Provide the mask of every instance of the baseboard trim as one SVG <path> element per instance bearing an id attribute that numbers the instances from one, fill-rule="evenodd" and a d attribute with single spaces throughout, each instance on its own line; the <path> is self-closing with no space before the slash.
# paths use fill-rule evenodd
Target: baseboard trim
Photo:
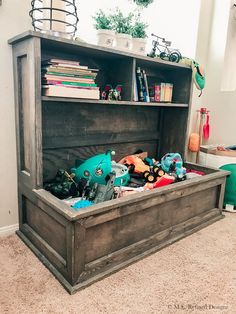
<path id="1" fill-rule="evenodd" d="M 15 233 L 18 229 L 19 231 L 19 224 L 15 224 L 13 225 L 5 226 L 0 228 L 0 237 L 7 236 L 8 236 Z"/>

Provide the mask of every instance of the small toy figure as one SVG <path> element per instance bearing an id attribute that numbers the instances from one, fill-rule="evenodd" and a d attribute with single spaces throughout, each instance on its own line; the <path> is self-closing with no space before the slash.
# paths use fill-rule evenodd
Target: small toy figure
<path id="1" fill-rule="evenodd" d="M 83 196 L 80 200 L 73 205 L 71 207 L 75 210 L 79 210 L 86 207 L 91 206 L 91 205 L 103 202 L 113 199 L 115 196 L 114 181 L 115 183 L 116 174 L 113 170 L 111 173 L 106 176 L 106 183 L 105 185 L 96 183 L 93 184 L 87 197 Z"/>
<path id="2" fill-rule="evenodd" d="M 72 197 L 78 196 L 79 192 L 77 183 L 73 180 L 73 175 L 71 175 L 66 171 L 62 169 L 59 169 L 54 179 L 51 183 L 47 183 L 45 186 L 45 190 L 50 191 L 52 194 L 60 199 L 64 199 L 70 196 L 74 196 Z"/>
<path id="3" fill-rule="evenodd" d="M 106 178 L 106 185 L 100 185 L 96 183 L 95 183 L 93 188 L 90 194 L 89 195 L 89 200 L 93 202 L 95 204 L 113 199 L 115 194 L 114 185 L 115 180 L 116 176 L 116 174 L 113 170 Z"/>
<path id="4" fill-rule="evenodd" d="M 104 90 L 101 95 L 101 99 L 104 100 L 108 99 L 107 98 L 107 94 L 105 90 Z"/>
<path id="5" fill-rule="evenodd" d="M 104 100 L 121 100 L 122 85 L 121 87 L 121 85 L 117 85 L 115 89 L 110 85 L 109 84 L 105 86 L 104 90 L 101 95 L 101 99 Z"/>

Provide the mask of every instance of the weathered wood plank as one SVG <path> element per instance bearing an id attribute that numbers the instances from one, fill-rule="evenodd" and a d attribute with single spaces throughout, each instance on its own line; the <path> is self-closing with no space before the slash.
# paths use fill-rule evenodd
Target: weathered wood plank
<path id="1" fill-rule="evenodd" d="M 41 65 L 40 60 L 40 39 L 33 37 L 27 41 L 16 44 L 13 48 L 13 60 L 14 74 L 14 86 L 16 90 L 15 95 L 16 118 L 17 149 L 19 154 L 18 165 L 18 174 L 22 176 L 26 182 L 27 185 L 33 188 L 40 186 L 42 186 L 42 174 L 41 125 L 41 73 L 40 69 Z"/>
<path id="2" fill-rule="evenodd" d="M 63 225 L 55 221 L 54 217 L 50 216 L 35 205 L 27 199 L 25 199 L 25 208 L 23 208 L 24 214 L 26 218 L 26 224 L 32 228 L 42 239 L 47 242 L 49 246 L 53 248 L 56 252 L 66 260 L 67 256 L 66 243 L 66 229 L 65 225 Z"/>
<path id="3" fill-rule="evenodd" d="M 25 229 L 27 230 L 22 229 L 23 231 L 22 233 L 20 230 L 16 232 L 17 234 L 22 240 L 41 261 L 54 275 L 58 280 L 65 288 L 70 294 L 74 291 L 72 285 L 66 279 L 67 274 L 64 274 L 64 271 L 61 271 L 60 267 L 62 266 L 60 264 L 59 267 L 52 264 L 50 254 L 47 258 L 41 248 L 41 245 L 38 245 L 37 242 L 32 241 L 31 237 L 28 237 L 27 228 Z M 65 264 L 63 260 L 61 264 Z"/>
<path id="4" fill-rule="evenodd" d="M 74 252 L 74 269 L 73 284 L 77 284 L 75 283 L 77 282 L 79 277 L 84 270 L 85 268 L 85 264 L 86 244 L 86 230 L 84 225 L 85 221 L 86 220 L 82 219 L 74 223 L 75 233 Z"/>
<path id="5" fill-rule="evenodd" d="M 100 217 L 94 218 L 96 224 L 99 220 L 100 224 L 97 224 L 88 228 L 86 223 L 86 262 L 88 262 L 122 248 L 126 246 L 139 241 L 161 231 L 185 221 L 211 209 L 216 207 L 218 203 L 217 193 L 219 188 L 216 186 L 211 188 L 203 190 L 187 196 L 183 196 L 179 198 L 173 199 L 171 201 L 167 200 L 160 204 L 154 204 L 153 199 L 145 203 L 145 208 L 142 203 L 133 203 L 133 212 L 127 215 L 127 206 L 123 208 L 123 211 L 120 210 L 118 215 L 111 217 L 106 217 L 111 211 L 106 215 L 104 221 L 101 221 Z"/>
<path id="6" fill-rule="evenodd" d="M 116 154 L 113 159 L 118 162 L 122 158 L 127 155 L 132 154 L 141 148 L 145 151 L 147 151 L 153 156 L 155 156 L 158 144 L 156 141 L 147 141 L 145 142 L 124 143 L 114 144 L 109 144 L 88 146 L 68 148 L 52 149 L 43 150 L 44 182 L 47 182 L 51 180 L 55 177 L 56 173 L 59 168 L 63 169 L 67 169 L 69 171 L 74 164 L 76 159 L 85 160 L 97 154 L 103 153 L 110 149 L 115 150 Z"/>
<path id="7" fill-rule="evenodd" d="M 107 212 L 111 209 L 121 208 L 123 206 L 127 206 L 123 213 L 123 215 L 128 212 L 137 211 L 141 210 L 149 206 L 154 206 L 161 203 L 186 196 L 208 188 L 222 184 L 224 181 L 225 173 L 218 172 L 220 173 L 213 173 L 206 176 L 200 178 L 196 178 L 182 182 L 156 189 L 135 194 L 135 202 L 134 199 L 134 195 L 127 196 L 120 199 L 117 199 L 105 202 L 103 204 L 99 204 L 93 205 L 85 209 L 81 209 L 73 219 L 79 219 L 93 216 L 98 214 Z M 137 207 L 137 202 L 140 202 Z"/>
<path id="8" fill-rule="evenodd" d="M 85 271 L 80 275 L 79 282 L 73 289 L 77 290 L 84 287 L 95 281 L 104 277 L 111 273 L 115 272 L 120 269 L 161 249 L 193 233 L 224 217 L 220 213 L 219 209 L 212 209 L 188 220 L 180 224 L 157 233 L 152 236 L 108 255 L 86 264 Z"/>
<path id="9" fill-rule="evenodd" d="M 51 212 L 56 212 L 67 219 L 69 221 L 73 220 L 78 214 L 77 212 L 71 210 L 69 206 L 54 196 L 49 192 L 48 192 L 43 189 L 40 190 L 33 190 L 33 194 L 35 194 L 38 200 L 38 206 L 47 212 L 48 212 L 49 209 Z"/>
<path id="10" fill-rule="evenodd" d="M 104 144 L 112 146 L 118 144 L 124 144 L 148 141 L 154 141 L 159 139 L 159 132 L 155 131 L 151 131 L 121 132 L 122 133 L 108 131 L 104 131 L 99 133 L 95 132 L 88 134 L 80 134 L 72 136 L 64 134 L 63 136 L 52 136 L 44 137 L 44 150 L 52 149 L 65 148 L 79 147 L 99 145 L 104 145 Z"/>
<path id="11" fill-rule="evenodd" d="M 93 50 L 95 56 L 108 56 L 114 55 L 114 57 L 122 57 L 124 56 L 133 57 L 140 60 L 145 60 L 149 64 L 159 64 L 159 65 L 170 69 L 174 67 L 177 68 L 185 68 L 189 69 L 190 67 L 187 65 L 162 60 L 158 58 L 152 58 L 144 56 L 134 54 L 129 51 L 122 51 L 114 49 L 86 43 L 55 36 L 50 35 L 39 32 L 32 31 L 28 31 L 14 37 L 7 42 L 12 45 L 30 38 L 33 37 L 41 38 L 45 48 L 53 46 L 55 51 L 59 49 L 57 48 L 65 49 L 65 47 L 69 50 L 75 54 L 74 60 L 76 60 L 76 54 L 79 51 L 84 50 L 85 52 Z"/>
<path id="12" fill-rule="evenodd" d="M 92 104 L 102 105 L 109 106 L 107 105 L 130 106 L 144 106 L 148 111 L 148 108 L 157 107 L 171 107 L 184 108 L 188 108 L 188 104 L 186 103 L 177 103 L 157 102 L 151 102 L 149 103 L 136 101 L 138 102 L 130 101 L 118 101 L 98 100 L 85 99 L 71 98 L 46 96 L 42 96 L 42 101 L 46 103 L 52 102 L 56 104 L 57 103 L 62 102 L 73 103 L 77 103 L 79 106 L 81 103 Z"/>

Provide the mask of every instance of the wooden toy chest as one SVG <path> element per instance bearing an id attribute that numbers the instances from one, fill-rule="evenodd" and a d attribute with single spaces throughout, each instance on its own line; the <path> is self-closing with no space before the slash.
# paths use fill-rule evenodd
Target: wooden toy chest
<path id="1" fill-rule="evenodd" d="M 172 243 L 221 218 L 225 181 L 227 172 L 202 167 L 192 164 L 185 164 L 189 168 L 206 171 L 207 175 L 157 189 L 98 204 L 77 212 L 72 211 L 70 207 L 43 189 L 43 183 L 54 177 L 58 168 L 69 169 L 77 158 L 86 158 L 110 148 L 116 151 L 118 159 L 139 149 L 149 152 L 150 156 L 161 156 L 167 152 L 179 152 L 185 154 L 192 86 L 191 69 L 187 66 L 91 45 L 29 31 L 10 40 L 13 50 L 18 158 L 18 185 L 20 226 L 18 234 L 70 293 L 86 286 L 135 261 Z M 100 70 L 97 79 L 98 85 L 102 87 L 106 84 L 122 84 L 123 88 L 122 101 L 89 100 L 41 96 L 41 61 L 52 57 L 78 60 L 83 64 Z M 172 103 L 145 103 L 133 101 L 135 79 L 135 71 L 137 66 L 144 68 L 150 81 L 158 81 L 171 82 L 174 86 Z"/>

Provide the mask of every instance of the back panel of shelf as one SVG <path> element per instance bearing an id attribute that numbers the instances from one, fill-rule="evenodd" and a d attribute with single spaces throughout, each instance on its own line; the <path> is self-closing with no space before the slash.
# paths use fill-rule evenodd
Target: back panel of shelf
<path id="1" fill-rule="evenodd" d="M 105 105 L 81 103 L 51 102 L 43 101 L 42 108 L 42 136 L 43 158 L 43 177 L 44 181 L 48 181 L 54 177 L 58 168 L 69 169 L 73 167 L 76 159 L 86 159 L 96 154 L 103 153 L 108 149 L 116 151 L 114 160 L 118 161 L 125 156 L 134 153 L 138 150 L 148 151 L 151 156 L 157 156 L 160 130 L 159 131 L 160 108 L 150 108 L 134 106 L 117 106 L 110 104 Z"/>

